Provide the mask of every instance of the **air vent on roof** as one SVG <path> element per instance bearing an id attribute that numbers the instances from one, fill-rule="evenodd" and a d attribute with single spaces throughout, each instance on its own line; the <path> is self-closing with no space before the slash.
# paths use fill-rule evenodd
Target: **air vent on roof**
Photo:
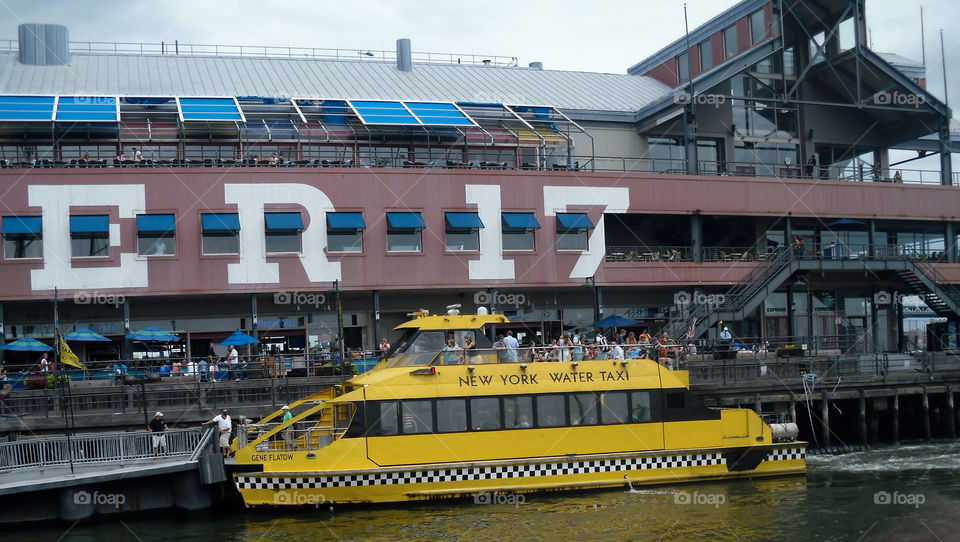
<path id="1" fill-rule="evenodd" d="M 538 61 L 536 62 L 530 62 L 527 67 L 538 70 L 543 70 L 543 63 Z"/>
<path id="2" fill-rule="evenodd" d="M 411 44 L 410 39 L 398 39 L 396 43 L 397 67 L 399 71 L 409 72 L 412 71 L 412 61 Z"/>
<path id="3" fill-rule="evenodd" d="M 67 26 L 53 24 L 19 24 L 18 31 L 19 62 L 23 64 L 48 66 L 65 65 L 69 63 L 69 54 L 68 49 L 69 39 Z"/>

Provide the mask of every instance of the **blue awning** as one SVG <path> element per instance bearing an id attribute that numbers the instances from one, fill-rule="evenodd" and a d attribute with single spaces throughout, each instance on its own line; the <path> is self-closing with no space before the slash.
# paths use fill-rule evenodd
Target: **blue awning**
<path id="1" fill-rule="evenodd" d="M 365 229 L 365 223 L 361 212 L 327 212 L 326 217 L 328 228 L 332 230 L 346 230 L 355 231 Z"/>
<path id="2" fill-rule="evenodd" d="M 300 212 L 268 212 L 264 214 L 266 231 L 303 231 L 303 220 Z"/>
<path id="3" fill-rule="evenodd" d="M 5 216 L 2 220 L 2 225 L 0 225 L 0 231 L 4 235 L 36 235 L 38 236 L 42 234 L 42 217 L 37 216 L 31 217 L 25 217 Z"/>
<path id="4" fill-rule="evenodd" d="M 389 229 L 394 230 L 409 230 L 413 229 L 420 230 L 426 227 L 420 212 L 387 212 L 386 215 Z"/>
<path id="5" fill-rule="evenodd" d="M 175 230 L 175 215 L 171 214 L 144 214 L 136 216 L 137 228 L 138 232 L 153 233 L 163 233 L 170 232 Z"/>
<path id="6" fill-rule="evenodd" d="M 419 122 L 401 102 L 387 101 L 355 100 L 350 102 L 363 124 L 378 125 L 405 125 L 420 126 Z"/>
<path id="7" fill-rule="evenodd" d="M 183 121 L 233 121 L 246 122 L 234 98 L 178 98 L 181 117 Z"/>
<path id="8" fill-rule="evenodd" d="M 49 122 L 53 120 L 55 96 L 0 96 L 0 120 L 7 121 L 45 121 Z"/>
<path id="9" fill-rule="evenodd" d="M 447 228 L 455 230 L 477 230 L 485 227 L 477 212 L 445 212 L 445 219 Z"/>
<path id="10" fill-rule="evenodd" d="M 404 102 L 404 104 L 420 121 L 424 126 L 475 126 L 474 122 L 462 112 L 453 103 L 413 102 Z"/>
<path id="11" fill-rule="evenodd" d="M 556 213 L 558 230 L 565 231 L 579 231 L 593 229 L 595 226 L 586 213 Z"/>
<path id="12" fill-rule="evenodd" d="M 105 233 L 109 232 L 109 215 L 78 215 L 76 216 L 70 216 L 70 233 Z"/>
<path id="13" fill-rule="evenodd" d="M 522 230 L 526 231 L 538 229 L 541 227 L 534 213 L 530 212 L 505 212 L 501 214 L 504 228 L 510 230 Z"/>
<path id="14" fill-rule="evenodd" d="M 240 230 L 239 218 L 237 213 L 210 213 L 201 215 L 202 226 L 203 232 L 236 232 Z"/>
<path id="15" fill-rule="evenodd" d="M 116 97 L 76 96 L 60 96 L 58 100 L 55 120 L 59 122 L 119 122 L 119 113 Z"/>

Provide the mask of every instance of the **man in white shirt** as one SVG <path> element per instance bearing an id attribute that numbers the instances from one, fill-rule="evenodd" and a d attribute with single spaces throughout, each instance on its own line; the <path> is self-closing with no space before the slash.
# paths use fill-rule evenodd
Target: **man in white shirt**
<path id="1" fill-rule="evenodd" d="M 237 364 L 238 366 L 239 357 L 235 345 L 230 345 L 230 351 L 227 358 L 229 374 L 228 378 L 232 377 L 238 380 L 240 379 Z"/>
<path id="2" fill-rule="evenodd" d="M 228 456 L 230 452 L 230 437 L 232 429 L 232 421 L 228 413 L 227 409 L 222 409 L 220 414 L 211 420 L 202 423 L 204 426 L 209 424 L 216 423 L 218 427 L 221 452 L 224 457 Z"/>
<path id="3" fill-rule="evenodd" d="M 612 355 L 612 359 L 617 360 L 624 360 L 624 352 L 622 346 L 619 344 L 614 343 L 611 354 Z"/>
<path id="4" fill-rule="evenodd" d="M 507 348 L 508 360 L 510 362 L 517 362 L 517 353 L 519 346 L 517 339 L 513 335 L 512 331 L 508 330 L 504 339 L 504 343 Z"/>

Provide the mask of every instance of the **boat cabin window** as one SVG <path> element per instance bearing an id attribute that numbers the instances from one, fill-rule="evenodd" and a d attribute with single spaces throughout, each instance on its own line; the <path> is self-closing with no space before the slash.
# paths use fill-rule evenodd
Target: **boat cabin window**
<path id="1" fill-rule="evenodd" d="M 402 408 L 402 430 L 403 434 L 432 433 L 433 431 L 432 404 L 430 400 L 410 400 L 401 402 Z"/>
<path id="2" fill-rule="evenodd" d="M 685 394 L 682 392 L 667 392 L 665 400 L 667 409 L 681 409 L 685 408 Z"/>
<path id="3" fill-rule="evenodd" d="M 450 432 L 459 432 L 466 431 L 467 427 L 466 399 L 437 399 L 437 428 L 439 433 Z"/>
<path id="4" fill-rule="evenodd" d="M 631 392 L 631 400 L 632 408 L 630 422 L 648 422 L 652 420 L 652 406 L 650 392 L 644 391 Z"/>
<path id="5" fill-rule="evenodd" d="M 601 395 L 601 419 L 603 424 L 617 424 L 626 423 L 628 411 L 627 396 L 627 392 L 606 392 Z"/>
<path id="6" fill-rule="evenodd" d="M 533 412 L 533 398 L 530 396 L 505 396 L 503 403 L 505 428 L 509 429 L 518 428 L 527 428 L 532 427 L 534 417 Z"/>
<path id="7" fill-rule="evenodd" d="M 499 398 L 495 397 L 486 397 L 484 398 L 470 398 L 471 418 L 474 430 L 496 430 L 501 429 L 500 404 Z"/>
<path id="8" fill-rule="evenodd" d="M 398 414 L 398 405 L 397 401 L 385 401 L 380 403 L 379 424 L 379 435 L 395 435 L 399 433 Z"/>
<path id="9" fill-rule="evenodd" d="M 555 395 L 543 395 L 537 396 L 536 404 L 537 406 L 537 425 L 540 427 L 553 427 L 566 425 L 566 413 L 564 396 L 557 394 Z"/>
<path id="10" fill-rule="evenodd" d="M 570 422 L 571 425 L 592 425 L 597 423 L 597 416 L 596 405 L 597 401 L 596 396 L 592 393 L 574 393 L 569 396 Z"/>
<path id="11" fill-rule="evenodd" d="M 476 330 L 411 330 L 398 340 L 384 357 L 391 359 L 387 367 L 425 366 L 433 363 L 440 364 L 462 364 L 465 358 L 469 361 L 482 355 L 480 349 L 490 349 L 489 340 Z M 463 349 L 467 336 L 477 345 L 466 353 L 461 350 L 448 354 L 443 353 L 448 339 L 453 339 L 458 349 Z"/>

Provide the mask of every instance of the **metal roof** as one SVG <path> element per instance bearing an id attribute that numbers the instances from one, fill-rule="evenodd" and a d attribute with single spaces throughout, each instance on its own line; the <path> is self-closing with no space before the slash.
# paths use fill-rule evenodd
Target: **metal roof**
<path id="1" fill-rule="evenodd" d="M 392 62 L 375 61 L 158 55 L 135 55 L 73 54 L 67 66 L 34 66 L 19 64 L 16 53 L 0 53 L 0 94 L 101 95 L 139 96 L 257 96 L 400 100 L 487 102 L 519 104 L 547 104 L 565 110 L 634 112 L 671 89 L 650 77 L 583 72 L 544 70 L 530 68 L 447 64 L 414 64 L 412 72 L 400 72 Z"/>

